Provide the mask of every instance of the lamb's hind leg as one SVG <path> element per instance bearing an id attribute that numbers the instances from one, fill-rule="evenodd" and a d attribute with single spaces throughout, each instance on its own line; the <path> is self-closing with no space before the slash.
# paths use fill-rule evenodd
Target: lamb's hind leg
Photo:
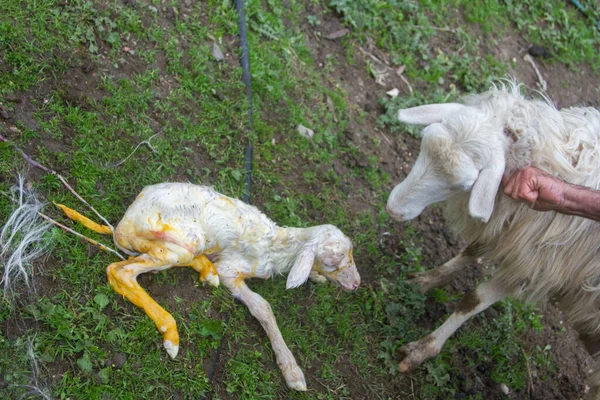
<path id="1" fill-rule="evenodd" d="M 468 293 L 462 298 L 453 314 L 437 329 L 428 335 L 418 341 L 407 344 L 398 350 L 399 355 L 402 359 L 399 365 L 400 372 L 404 373 L 409 372 L 420 366 L 425 361 L 438 355 L 446 340 L 465 322 L 471 317 L 483 311 L 495 303 L 505 298 L 508 294 L 498 284 L 493 281 L 488 281 L 479 285 L 475 291 Z"/>
<path id="2" fill-rule="evenodd" d="M 303 391 L 307 389 L 304 376 L 293 355 L 287 346 L 282 336 L 277 324 L 270 305 L 267 301 L 258 294 L 251 291 L 244 281 L 238 278 L 234 279 L 223 279 L 224 285 L 231 291 L 234 296 L 245 304 L 251 313 L 261 324 L 270 340 L 271 344 L 276 356 L 277 363 L 280 368 L 288 386 L 293 389 Z"/>
<path id="3" fill-rule="evenodd" d="M 408 274 L 408 278 L 407 282 L 411 283 L 418 284 L 422 293 L 426 292 L 433 288 L 444 286 L 455 276 L 455 274 L 474 261 L 480 256 L 479 252 L 480 248 L 477 244 L 472 243 L 464 249 L 455 257 L 438 267 L 424 272 Z"/>
<path id="4" fill-rule="evenodd" d="M 161 261 L 147 255 L 143 255 L 124 261 L 111 264 L 107 267 L 107 274 L 110 285 L 116 292 L 126 297 L 130 302 L 144 310 L 146 314 L 150 317 L 163 336 L 163 344 L 168 354 L 173 358 L 177 355 L 179 346 L 179 338 L 175 320 L 170 314 L 151 298 L 137 282 L 136 277 L 141 273 L 170 267 L 168 261 Z"/>

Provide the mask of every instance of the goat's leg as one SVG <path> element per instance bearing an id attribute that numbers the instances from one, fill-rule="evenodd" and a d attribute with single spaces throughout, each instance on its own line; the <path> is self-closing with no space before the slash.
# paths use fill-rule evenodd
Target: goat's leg
<path id="1" fill-rule="evenodd" d="M 597 356 L 593 363 L 592 367 L 592 371 L 588 379 L 588 382 L 590 386 L 590 390 L 586 396 L 586 400 L 600 400 L 600 360 Z"/>
<path id="2" fill-rule="evenodd" d="M 476 260 L 479 255 L 479 251 L 480 247 L 473 243 L 462 250 L 458 255 L 437 268 L 428 271 L 417 273 L 409 273 L 407 282 L 417 284 L 420 286 L 420 290 L 423 294 L 433 288 L 444 286 L 455 276 L 455 274 L 471 263 Z"/>
<path id="3" fill-rule="evenodd" d="M 216 269 L 214 265 L 206 255 L 200 254 L 188 263 L 184 264 L 177 264 L 184 267 L 188 266 L 191 267 L 200 274 L 200 282 L 207 282 L 214 287 L 218 287 L 220 283 L 218 274 Z"/>
<path id="4" fill-rule="evenodd" d="M 112 288 L 118 293 L 126 297 L 130 302 L 144 310 L 146 314 L 150 317 L 163 336 L 163 344 L 170 357 L 173 358 L 177 356 L 179 345 L 179 338 L 175 321 L 171 314 L 164 309 L 150 297 L 136 281 L 136 277 L 141 273 L 169 267 L 168 261 L 157 260 L 147 255 L 143 255 L 128 260 L 111 264 L 107 268 L 108 280 Z"/>
<path id="5" fill-rule="evenodd" d="M 270 340 L 271 344 L 276 356 L 277 363 L 283 374 L 287 384 L 290 388 L 304 392 L 307 388 L 304 376 L 293 355 L 287 346 L 282 336 L 277 324 L 270 305 L 267 301 L 258 294 L 250 290 L 242 279 L 223 279 L 224 285 L 231 291 L 233 295 L 247 306 L 251 314 L 259 321 Z"/>
<path id="6" fill-rule="evenodd" d="M 582 342 L 590 355 L 594 360 L 588 382 L 590 386 L 590 390 L 585 398 L 588 400 L 600 400 L 600 335 L 586 332 L 585 328 L 576 325 L 574 326 L 579 333 L 579 338 Z"/>
<path id="7" fill-rule="evenodd" d="M 400 372 L 404 373 L 409 372 L 420 366 L 425 361 L 437 356 L 447 339 L 465 322 L 471 317 L 483 311 L 495 303 L 505 298 L 507 294 L 505 290 L 493 281 L 488 281 L 479 285 L 475 291 L 468 293 L 462 298 L 453 314 L 437 329 L 428 335 L 417 341 L 409 343 L 398 350 L 398 353 L 402 360 L 399 365 Z"/>

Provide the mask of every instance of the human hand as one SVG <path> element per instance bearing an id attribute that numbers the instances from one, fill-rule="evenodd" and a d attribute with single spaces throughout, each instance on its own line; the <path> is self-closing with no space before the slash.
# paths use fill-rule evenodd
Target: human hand
<path id="1" fill-rule="evenodd" d="M 565 191 L 568 184 L 565 182 L 542 171 L 534 167 L 530 166 L 517 171 L 510 177 L 503 177 L 502 183 L 504 187 L 504 193 L 513 199 L 523 201 L 532 208 L 539 211 L 559 211 L 564 208 L 565 198 Z"/>

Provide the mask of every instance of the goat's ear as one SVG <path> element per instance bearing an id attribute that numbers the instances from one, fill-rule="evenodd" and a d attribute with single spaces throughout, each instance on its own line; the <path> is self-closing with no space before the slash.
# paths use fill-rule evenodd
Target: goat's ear
<path id="1" fill-rule="evenodd" d="M 417 125 L 429 125 L 433 123 L 440 122 L 446 117 L 460 111 L 466 107 L 465 105 L 454 103 L 445 103 L 443 104 L 432 104 L 415 107 L 412 108 L 399 110 L 398 115 L 398 119 L 402 122 Z"/>
<path id="2" fill-rule="evenodd" d="M 316 244 L 304 246 L 297 258 L 288 276 L 287 281 L 286 288 L 291 289 L 295 288 L 306 282 L 312 270 L 316 255 Z"/>
<path id="3" fill-rule="evenodd" d="M 498 156 L 493 158 L 490 163 L 480 171 L 479 175 L 472 188 L 469 203 L 469 214 L 474 218 L 480 219 L 482 222 L 487 223 L 491 217 L 494 207 L 495 199 L 505 168 L 504 156 Z"/>

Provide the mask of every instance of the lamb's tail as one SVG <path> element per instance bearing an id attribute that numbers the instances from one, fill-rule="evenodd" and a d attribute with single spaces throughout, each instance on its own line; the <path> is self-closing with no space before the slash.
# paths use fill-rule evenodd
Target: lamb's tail
<path id="1" fill-rule="evenodd" d="M 67 217 L 74 221 L 82 223 L 85 227 L 95 232 L 106 235 L 113 235 L 113 228 L 108 225 L 101 225 L 93 221 L 74 210 L 64 205 L 55 203 L 54 204 L 62 210 Z"/>

